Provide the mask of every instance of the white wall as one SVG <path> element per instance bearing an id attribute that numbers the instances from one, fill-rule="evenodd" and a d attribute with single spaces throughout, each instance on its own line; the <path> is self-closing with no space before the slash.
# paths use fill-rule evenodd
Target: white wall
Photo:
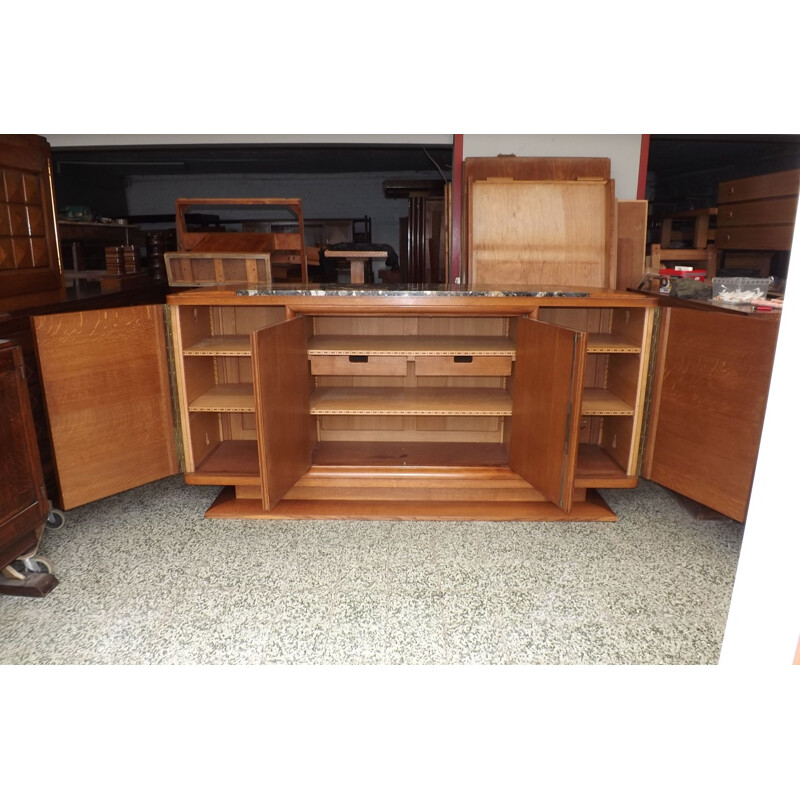
<path id="1" fill-rule="evenodd" d="M 615 181 L 616 196 L 620 199 L 636 199 L 642 134 L 581 134 L 573 135 L 555 134 L 551 135 L 537 134 L 463 134 L 463 157 L 491 157 L 499 155 L 514 155 L 521 157 L 606 157 L 611 159 L 611 176 Z"/>

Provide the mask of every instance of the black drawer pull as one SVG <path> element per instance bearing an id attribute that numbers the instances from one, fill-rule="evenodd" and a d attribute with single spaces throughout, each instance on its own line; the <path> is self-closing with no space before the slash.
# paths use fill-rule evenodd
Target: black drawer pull
<path id="1" fill-rule="evenodd" d="M 350 363 L 367 363 L 369 358 L 368 356 L 364 355 L 351 355 L 348 357 Z"/>
<path id="2" fill-rule="evenodd" d="M 458 356 L 454 356 L 454 363 L 472 363 L 474 357 L 467 355 L 462 355 Z"/>

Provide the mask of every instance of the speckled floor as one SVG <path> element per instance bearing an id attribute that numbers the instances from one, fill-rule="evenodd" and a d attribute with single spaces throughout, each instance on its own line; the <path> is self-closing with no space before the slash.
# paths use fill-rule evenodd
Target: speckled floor
<path id="1" fill-rule="evenodd" d="M 39 553 L 51 561 L 60 584 L 43 599 L 0 596 L 0 664 L 554 664 L 714 664 L 718 659 L 744 526 L 733 521 L 695 521 L 668 491 L 645 481 L 636 490 L 603 492 L 620 519 L 615 523 L 376 522 L 354 521 L 247 521 L 205 520 L 202 515 L 218 490 L 208 487 L 188 487 L 178 476 L 67 512 L 65 528 L 46 533 Z"/>

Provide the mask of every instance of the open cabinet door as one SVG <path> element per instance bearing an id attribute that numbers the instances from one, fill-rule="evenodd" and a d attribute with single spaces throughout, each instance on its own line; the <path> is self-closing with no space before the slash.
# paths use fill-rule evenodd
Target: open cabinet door
<path id="1" fill-rule="evenodd" d="M 301 316 L 254 331 L 251 335 L 257 430 L 263 503 L 266 510 L 271 510 L 284 495 L 311 466 L 315 431 L 310 413 L 310 385 L 307 346 L 306 320 Z"/>
<path id="2" fill-rule="evenodd" d="M 176 450 L 162 306 L 134 306 L 33 317 L 40 370 L 63 506 L 66 510 L 179 472 Z"/>
<path id="3" fill-rule="evenodd" d="M 524 318 L 519 320 L 515 370 L 509 455 L 511 468 L 543 494 L 548 500 L 567 512 L 571 510 L 577 452 L 587 333 Z"/>

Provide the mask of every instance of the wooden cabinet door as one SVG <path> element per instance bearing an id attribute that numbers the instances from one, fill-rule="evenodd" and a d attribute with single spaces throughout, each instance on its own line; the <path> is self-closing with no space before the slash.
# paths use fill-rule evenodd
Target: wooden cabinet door
<path id="1" fill-rule="evenodd" d="M 780 320 L 773 317 L 759 318 L 713 310 L 669 307 L 662 314 L 642 476 L 740 522 L 746 518 L 759 449 Z"/>
<path id="2" fill-rule="evenodd" d="M 0 567 L 6 566 L 16 558 L 35 549 L 37 541 L 37 526 L 43 525 L 49 510 L 26 383 L 23 373 L 23 362 L 20 348 L 0 339 Z"/>
<path id="3" fill-rule="evenodd" d="M 64 508 L 69 509 L 179 472 L 176 452 L 163 313 L 161 306 L 132 306 L 34 317 L 37 350 L 55 460 Z"/>
<path id="4" fill-rule="evenodd" d="M 311 466 L 314 441 L 314 428 L 310 412 L 310 376 L 307 351 L 307 326 L 302 316 L 254 331 L 251 335 L 257 431 L 263 502 L 267 510 L 274 508 L 284 495 Z"/>
<path id="5" fill-rule="evenodd" d="M 524 318 L 519 320 L 515 372 L 512 392 L 513 402 L 509 451 L 510 467 L 564 511 L 571 511 L 578 442 L 581 402 L 585 365 L 587 333 Z"/>

